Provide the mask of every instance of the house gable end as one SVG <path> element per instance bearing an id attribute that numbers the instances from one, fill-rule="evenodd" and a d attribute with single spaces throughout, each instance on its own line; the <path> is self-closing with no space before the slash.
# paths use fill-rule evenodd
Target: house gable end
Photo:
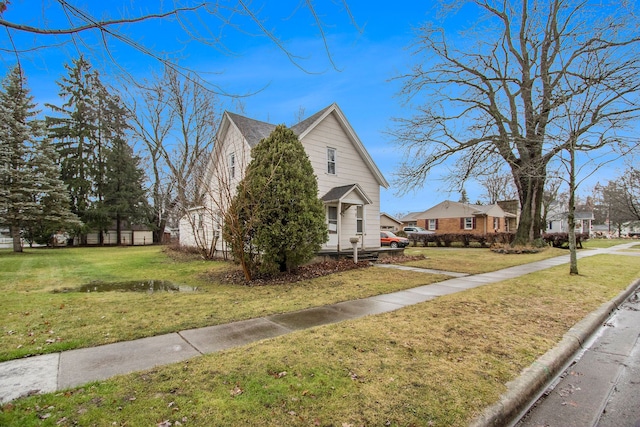
<path id="1" fill-rule="evenodd" d="M 333 114 L 340 125 L 343 131 L 369 170 L 375 178 L 378 184 L 384 188 L 388 188 L 389 184 L 376 165 L 361 141 L 336 103 L 330 106 L 313 115 L 291 128 L 298 136 L 301 141 L 322 123 L 329 115 Z"/>

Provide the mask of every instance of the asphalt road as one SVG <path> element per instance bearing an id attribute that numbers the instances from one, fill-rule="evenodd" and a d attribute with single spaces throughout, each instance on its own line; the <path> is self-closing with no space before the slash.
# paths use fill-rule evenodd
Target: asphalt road
<path id="1" fill-rule="evenodd" d="M 604 325 L 596 334 L 588 347 L 556 380 L 515 426 L 520 427 L 640 427 L 640 291 L 636 291 Z"/>

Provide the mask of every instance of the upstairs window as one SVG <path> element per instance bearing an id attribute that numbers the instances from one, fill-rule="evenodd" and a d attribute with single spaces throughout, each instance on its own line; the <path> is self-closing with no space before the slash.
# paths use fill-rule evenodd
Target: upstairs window
<path id="1" fill-rule="evenodd" d="M 327 173 L 333 175 L 337 174 L 336 173 L 336 149 L 332 148 L 327 148 Z"/>
<path id="2" fill-rule="evenodd" d="M 228 157 L 229 176 L 231 179 L 235 178 L 236 161 L 235 154 L 236 153 L 230 153 Z"/>

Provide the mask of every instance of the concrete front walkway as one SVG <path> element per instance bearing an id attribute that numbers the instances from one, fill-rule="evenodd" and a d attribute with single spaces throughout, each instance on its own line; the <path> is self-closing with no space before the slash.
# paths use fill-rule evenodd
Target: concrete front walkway
<path id="1" fill-rule="evenodd" d="M 380 265 L 375 268 L 396 268 L 424 273 L 450 274 L 455 278 L 434 284 L 372 297 L 232 323 L 184 331 L 136 340 L 21 359 L 0 363 L 0 404 L 28 394 L 52 392 L 123 374 L 181 361 L 203 354 L 210 353 L 303 329 L 391 311 L 446 295 L 528 274 L 569 262 L 569 255 L 563 256 L 483 274 L 467 275 L 399 266 Z M 628 249 L 637 241 L 605 249 L 586 250 L 578 253 L 579 258 Z M 630 251 L 623 254 L 640 256 L 640 251 Z"/>

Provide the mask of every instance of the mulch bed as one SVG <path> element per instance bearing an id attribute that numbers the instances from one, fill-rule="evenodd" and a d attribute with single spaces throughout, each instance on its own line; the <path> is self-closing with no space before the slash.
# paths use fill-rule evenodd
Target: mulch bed
<path id="1" fill-rule="evenodd" d="M 367 268 L 373 265 L 370 261 L 361 261 L 356 264 L 350 258 L 337 261 L 328 261 L 310 264 L 299 267 L 295 272 L 286 272 L 275 275 L 261 275 L 256 277 L 250 281 L 246 281 L 241 270 L 235 270 L 223 273 L 211 273 L 207 278 L 212 281 L 216 281 L 229 284 L 235 284 L 251 286 L 283 285 L 316 278 L 344 271 L 363 268 Z M 377 263 L 382 264 L 392 264 L 424 259 L 424 256 L 401 256 L 397 257 L 389 257 L 380 259 Z"/>

